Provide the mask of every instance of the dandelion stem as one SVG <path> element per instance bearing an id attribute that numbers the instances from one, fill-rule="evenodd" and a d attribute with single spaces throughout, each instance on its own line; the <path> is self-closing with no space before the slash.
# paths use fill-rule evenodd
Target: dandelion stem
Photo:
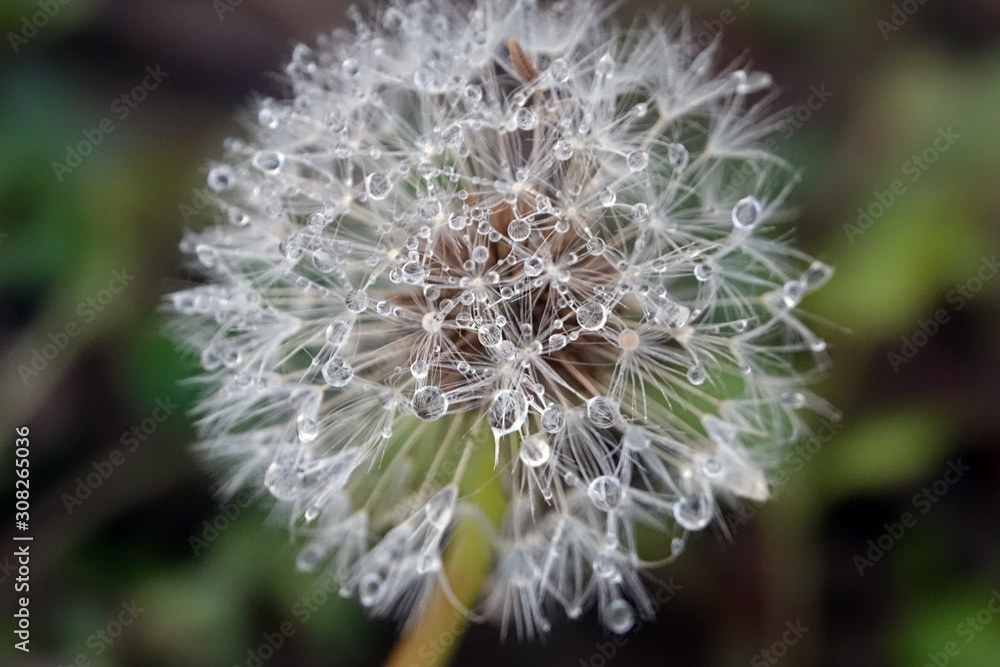
<path id="1" fill-rule="evenodd" d="M 453 606 L 444 592 L 439 587 L 432 595 L 418 621 L 405 632 L 388 658 L 385 667 L 409 667 L 417 664 L 429 667 L 443 667 L 448 664 L 469 622 L 464 613 Z M 483 525 L 477 516 L 466 516 L 458 521 L 451 543 L 444 556 L 444 573 L 456 598 L 465 608 L 474 608 L 493 564 L 489 537 L 484 534 Z M 483 426 L 475 437 L 474 454 L 470 474 L 465 476 L 462 492 L 494 525 L 498 525 L 506 511 L 507 499 L 493 465 L 493 443 L 491 430 Z"/>

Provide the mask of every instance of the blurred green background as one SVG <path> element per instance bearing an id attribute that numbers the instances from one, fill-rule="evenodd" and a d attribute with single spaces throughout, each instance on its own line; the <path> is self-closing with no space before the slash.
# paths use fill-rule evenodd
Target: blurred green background
<path id="1" fill-rule="evenodd" d="M 545 643 L 499 643 L 495 626 L 472 628 L 454 659 L 459 666 L 543 665 L 949 665 L 995 667 L 1000 658 L 1000 586 L 1000 279 L 995 279 L 1000 230 L 1000 4 L 993 0 L 878 1 L 716 0 L 690 3 L 696 36 L 707 41 L 722 27 L 729 57 L 749 49 L 756 67 L 772 73 L 797 121 L 777 137 L 778 151 L 804 170 L 796 195 L 798 244 L 838 269 L 833 282 L 803 304 L 829 341 L 835 366 L 816 390 L 845 413 L 840 424 L 816 423 L 817 437 L 790 452 L 775 502 L 723 511 L 727 530 L 694 538 L 684 558 L 654 575 L 675 592 L 656 619 L 612 644 L 592 614 L 579 623 L 558 622 Z M 0 455 L 2 507 L 13 497 L 13 427 L 31 427 L 32 652 L 15 652 L 9 631 L 0 646 L 0 663 L 16 665 L 249 665 L 268 635 L 290 621 L 293 632 L 262 665 L 328 666 L 381 664 L 395 639 L 392 625 L 367 620 L 355 602 L 316 595 L 315 576 L 298 574 L 286 530 L 267 523 L 267 512 L 244 498 L 223 508 L 213 497 L 213 480 L 190 458 L 192 394 L 178 381 L 196 369 L 161 337 L 160 296 L 184 284 L 176 247 L 185 224 L 199 220 L 205 163 L 220 152 L 223 137 L 242 132 L 236 118 L 254 94 L 281 94 L 276 72 L 294 43 L 345 22 L 343 4 L 313 0 L 6 0 L 0 6 Z M 0 588 L 5 628 L 13 611 L 12 508 L 0 521 Z M 66 148 L 86 140 L 96 145 L 77 161 Z M 649 6 L 626 2 L 620 13 L 628 17 Z"/>

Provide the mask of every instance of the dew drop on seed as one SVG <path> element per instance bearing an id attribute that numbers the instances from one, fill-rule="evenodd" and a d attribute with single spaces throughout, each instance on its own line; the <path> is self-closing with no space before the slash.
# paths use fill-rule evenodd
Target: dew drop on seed
<path id="1" fill-rule="evenodd" d="M 678 524 L 687 529 L 695 531 L 703 529 L 710 522 L 713 510 L 711 498 L 697 493 L 683 496 L 675 503 L 673 510 L 674 516 Z"/>
<path id="2" fill-rule="evenodd" d="M 549 73 L 556 82 L 565 82 L 569 79 L 570 73 L 570 68 L 568 62 L 563 58 L 556 58 L 551 63 L 548 70 Z"/>
<path id="3" fill-rule="evenodd" d="M 697 386 L 703 384 L 706 379 L 706 373 L 704 369 L 701 365 L 695 364 L 688 369 L 686 373 L 686 377 L 691 384 Z"/>
<path id="4" fill-rule="evenodd" d="M 305 414 L 300 414 L 296 420 L 296 429 L 298 440 L 305 444 L 313 442 L 317 437 L 319 432 L 319 428 L 315 419 Z"/>
<path id="5" fill-rule="evenodd" d="M 735 228 L 740 229 L 752 229 L 758 222 L 762 207 L 761 203 L 755 197 L 747 197 L 737 202 L 732 211 L 732 221 Z"/>
<path id="6" fill-rule="evenodd" d="M 458 213 L 450 213 L 448 220 L 448 225 L 451 230 L 456 231 L 462 230 L 468 223 L 468 218 L 465 216 Z"/>
<path id="7" fill-rule="evenodd" d="M 235 177 L 231 168 L 227 165 L 220 165 L 210 170 L 208 174 L 207 181 L 209 188 L 216 192 L 221 192 L 229 190 L 235 185 Z"/>
<path id="8" fill-rule="evenodd" d="M 354 78 L 359 75 L 360 67 L 357 59 L 352 58 L 348 58 L 343 61 L 341 69 L 344 75 L 350 78 Z"/>
<path id="9" fill-rule="evenodd" d="M 599 256 L 603 254 L 607 246 L 602 238 L 594 236 L 588 241 L 586 246 L 589 253 L 594 256 Z"/>
<path id="10" fill-rule="evenodd" d="M 695 266 L 694 273 L 695 278 L 700 282 L 706 282 L 712 277 L 712 268 L 710 265 L 701 263 Z"/>
<path id="11" fill-rule="evenodd" d="M 676 143 L 668 145 L 668 164 L 676 171 L 683 171 L 689 163 L 690 155 L 688 151 L 682 144 Z"/>
<path id="12" fill-rule="evenodd" d="M 329 324 L 326 330 L 325 335 L 327 341 L 332 347 L 339 347 L 345 341 L 349 332 L 349 327 L 344 321 L 336 320 Z"/>
<path id="13" fill-rule="evenodd" d="M 284 156 L 281 152 L 272 150 L 264 150 L 256 153 L 252 160 L 252 164 L 259 170 L 266 173 L 273 173 L 278 171 L 284 162 Z"/>
<path id="14" fill-rule="evenodd" d="M 476 263 L 482 263 L 486 262 L 489 256 L 489 249 L 485 246 L 475 246 L 472 251 L 471 256 L 472 261 Z"/>
<path id="15" fill-rule="evenodd" d="M 347 294 L 345 298 L 345 305 L 351 312 L 360 313 L 367 309 L 370 301 L 368 294 L 362 290 L 354 290 Z"/>
<path id="16" fill-rule="evenodd" d="M 376 602 L 382 591 L 383 585 L 383 580 L 378 574 L 368 574 L 361 578 L 358 586 L 359 600 L 363 606 L 370 607 Z"/>
<path id="17" fill-rule="evenodd" d="M 488 415 L 488 421 L 496 436 L 501 436 L 519 429 L 524 422 L 527 414 L 527 401 L 525 396 L 522 392 L 515 390 L 500 390 L 492 402 Z"/>
<path id="18" fill-rule="evenodd" d="M 564 334 L 554 333 L 549 338 L 549 348 L 551 352 L 554 352 L 564 348 L 568 345 L 568 339 Z"/>
<path id="19" fill-rule="evenodd" d="M 626 158 L 626 164 L 632 172 L 638 172 L 643 170 L 647 167 L 649 160 L 648 154 L 640 150 L 629 152 Z"/>
<path id="20" fill-rule="evenodd" d="M 593 424 L 602 428 L 610 428 L 617 420 L 619 416 L 619 404 L 612 398 L 605 396 L 596 396 L 588 401 L 587 406 L 587 413 L 588 417 Z"/>
<path id="21" fill-rule="evenodd" d="M 444 488 L 433 496 L 427 503 L 424 508 L 427 519 L 436 529 L 443 530 L 450 522 L 452 518 L 458 495 L 458 488 L 452 484 Z"/>
<path id="22" fill-rule="evenodd" d="M 562 431 L 565 426 L 565 416 L 561 407 L 557 405 L 550 405 L 542 412 L 541 419 L 541 427 L 546 433 L 554 434 Z"/>
<path id="23" fill-rule="evenodd" d="M 617 478 L 605 475 L 603 475 L 594 479 L 589 485 L 587 489 L 587 496 L 595 507 L 604 511 L 609 511 L 616 508 L 620 503 L 622 496 L 621 484 Z"/>
<path id="24" fill-rule="evenodd" d="M 518 128 L 522 130 L 532 130 L 538 125 L 538 115 L 533 109 L 526 107 L 521 107 L 515 114 L 515 122 Z"/>
<path id="25" fill-rule="evenodd" d="M 543 272 L 545 263 L 544 260 L 537 256 L 532 256 L 524 260 L 524 271 L 527 276 L 532 277 L 538 276 Z"/>
<path id="26" fill-rule="evenodd" d="M 440 388 L 433 386 L 427 386 L 415 391 L 412 401 L 414 412 L 418 418 L 424 421 L 433 421 L 438 419 L 446 413 L 449 404 L 448 400 L 444 392 Z"/>
<path id="27" fill-rule="evenodd" d="M 221 365 L 222 361 L 221 356 L 215 348 L 209 347 L 203 350 L 200 356 L 200 362 L 203 369 L 207 371 L 211 371 L 216 369 Z"/>
<path id="28" fill-rule="evenodd" d="M 337 388 L 341 388 L 345 386 L 352 380 L 354 375 L 352 367 L 349 361 L 341 357 L 333 357 L 322 367 L 322 374 L 326 382 L 331 386 Z"/>
<path id="29" fill-rule="evenodd" d="M 426 272 L 425 268 L 418 262 L 414 261 L 409 261 L 402 268 L 402 277 L 404 282 L 415 285 L 420 284 L 424 279 Z"/>
<path id="30" fill-rule="evenodd" d="M 556 158 L 561 161 L 569 160 L 573 154 L 573 148 L 569 141 L 563 139 L 556 142 L 553 147 L 553 153 Z"/>
<path id="31" fill-rule="evenodd" d="M 278 500 L 287 501 L 293 500 L 299 496 L 302 490 L 302 480 L 292 465 L 282 461 L 275 461 L 270 464 L 265 473 L 264 483 L 269 492 Z"/>
<path id="32" fill-rule="evenodd" d="M 365 184 L 367 193 L 370 199 L 375 201 L 384 200 L 389 194 L 392 188 L 392 184 L 388 176 L 383 173 L 373 173 L 366 177 Z"/>
<path id="33" fill-rule="evenodd" d="M 296 561 L 296 567 L 301 572 L 314 572 L 324 560 L 328 550 L 321 544 L 316 542 L 313 542 L 306 545 L 298 554 Z"/>
<path id="34" fill-rule="evenodd" d="M 606 307 L 602 304 L 595 301 L 588 301 L 580 306 L 576 311 L 576 315 L 579 326 L 583 329 L 589 331 L 595 331 L 600 329 L 607 323 L 608 312 Z"/>
<path id="35" fill-rule="evenodd" d="M 606 611 L 606 624 L 611 631 L 617 634 L 623 634 L 629 631 L 633 627 L 635 619 L 632 607 L 629 603 L 621 599 L 616 599 L 609 604 Z"/>
<path id="36" fill-rule="evenodd" d="M 829 281 L 833 274 L 833 268 L 817 260 L 813 262 L 807 270 L 802 275 L 801 280 L 806 290 L 811 292 L 821 287 Z"/>
<path id="37" fill-rule="evenodd" d="M 607 187 L 601 192 L 600 199 L 602 206 L 607 207 L 611 207 L 616 203 L 617 197 L 616 191 L 612 187 Z"/>
<path id="38" fill-rule="evenodd" d="M 529 238 L 531 230 L 529 223 L 523 219 L 519 218 L 512 221 L 511 222 L 508 227 L 508 235 L 510 239 L 516 242 L 522 242 Z"/>
<path id="39" fill-rule="evenodd" d="M 701 468 L 704 474 L 709 477 L 715 477 L 721 474 L 723 470 L 722 464 L 718 458 L 713 456 L 707 456 L 701 462 Z"/>
<path id="40" fill-rule="evenodd" d="M 601 78 L 609 78 L 615 73 L 615 64 L 614 60 L 609 54 L 605 54 L 599 60 L 595 68 L 595 74 Z"/>
<path id="41" fill-rule="evenodd" d="M 413 377 L 417 379 L 421 379 L 426 378 L 429 372 L 429 363 L 425 360 L 420 360 L 413 362 L 410 366 L 410 372 Z"/>
<path id="42" fill-rule="evenodd" d="M 637 224 L 645 224 L 649 219 L 649 210 L 647 204 L 642 202 L 638 202 L 631 207 L 630 211 L 633 221 Z"/>
<path id="43" fill-rule="evenodd" d="M 490 323 L 480 327 L 478 331 L 478 337 L 481 344 L 488 348 L 494 348 L 500 345 L 502 341 L 502 331 L 498 325 Z"/>
<path id="44" fill-rule="evenodd" d="M 788 308 L 793 308 L 799 305 L 804 295 L 805 290 L 803 284 L 798 280 L 786 282 L 781 292 L 784 305 Z"/>
<path id="45" fill-rule="evenodd" d="M 674 538 L 671 542 L 671 555 L 675 557 L 680 555 L 685 550 L 686 545 L 685 541 L 681 538 Z"/>
<path id="46" fill-rule="evenodd" d="M 519 453 L 519 458 L 526 467 L 536 468 L 545 464 L 550 458 L 551 450 L 546 438 L 540 435 L 534 435 L 526 438 L 522 441 Z"/>

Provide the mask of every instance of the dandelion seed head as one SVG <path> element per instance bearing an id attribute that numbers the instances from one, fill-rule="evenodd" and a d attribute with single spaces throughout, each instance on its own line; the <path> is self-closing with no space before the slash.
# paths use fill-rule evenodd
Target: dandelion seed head
<path id="1" fill-rule="evenodd" d="M 803 298 L 829 280 L 832 270 L 787 245 L 777 216 L 795 173 L 762 143 L 775 124 L 767 112 L 769 77 L 738 64 L 716 67 L 713 46 L 697 47 L 684 20 L 625 34 L 590 0 L 539 7 L 529 0 L 480 0 L 470 11 L 444 0 L 391 5 L 370 21 L 355 13 L 357 26 L 296 47 L 285 72 L 291 91 L 287 100 L 262 100 L 251 139 L 227 141 L 225 157 L 207 173 L 219 218 L 181 243 L 206 281 L 169 297 L 178 336 L 200 355 L 205 391 L 199 424 L 204 455 L 228 465 L 225 488 L 262 487 L 287 511 L 294 534 L 307 536 L 296 563 L 303 572 L 326 568 L 372 613 L 412 621 L 442 578 L 442 553 L 459 517 L 475 511 L 473 458 L 485 452 L 497 468 L 509 509 L 491 541 L 496 567 L 482 610 L 522 636 L 547 631 L 555 607 L 574 618 L 595 602 L 608 629 L 624 633 L 654 610 L 637 572 L 640 561 L 635 525 L 652 525 L 666 533 L 669 556 L 680 554 L 690 533 L 712 524 L 721 498 L 766 499 L 768 464 L 804 430 L 800 410 L 824 405 L 804 389 L 803 358 L 822 368 L 825 346 L 795 315 Z"/>

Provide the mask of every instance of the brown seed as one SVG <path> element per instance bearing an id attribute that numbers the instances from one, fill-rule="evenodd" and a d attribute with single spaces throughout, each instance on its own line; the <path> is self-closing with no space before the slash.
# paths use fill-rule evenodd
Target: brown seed
<path id="1" fill-rule="evenodd" d="M 511 63 L 518 75 L 525 83 L 529 83 L 538 77 L 540 73 L 524 51 L 517 39 L 512 37 L 508 40 L 507 44 Z"/>

